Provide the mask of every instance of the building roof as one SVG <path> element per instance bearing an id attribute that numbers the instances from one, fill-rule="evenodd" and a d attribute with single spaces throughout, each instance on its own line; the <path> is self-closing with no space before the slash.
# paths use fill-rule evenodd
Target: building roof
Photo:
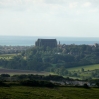
<path id="1" fill-rule="evenodd" d="M 47 42 L 56 42 L 58 40 L 54 39 L 38 39 L 38 41 Z"/>

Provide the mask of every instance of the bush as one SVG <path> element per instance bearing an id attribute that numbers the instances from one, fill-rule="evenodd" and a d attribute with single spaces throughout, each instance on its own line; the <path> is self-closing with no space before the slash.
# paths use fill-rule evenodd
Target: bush
<path id="1" fill-rule="evenodd" d="M 47 81 L 43 81 L 31 80 L 24 80 L 26 81 L 21 81 L 20 84 L 24 86 L 28 86 L 39 87 L 52 87 L 56 86 L 52 83 Z"/>
<path id="2" fill-rule="evenodd" d="M 84 88 L 89 89 L 90 87 L 85 83 L 83 86 Z"/>
<path id="3" fill-rule="evenodd" d="M 1 74 L 1 77 L 10 77 L 10 75 L 8 74 Z"/>
<path id="4" fill-rule="evenodd" d="M 0 87 L 11 87 L 9 85 L 1 81 L 0 82 Z"/>

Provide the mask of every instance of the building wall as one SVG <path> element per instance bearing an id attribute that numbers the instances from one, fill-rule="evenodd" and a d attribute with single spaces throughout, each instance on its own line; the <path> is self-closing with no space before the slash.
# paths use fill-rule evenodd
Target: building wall
<path id="1" fill-rule="evenodd" d="M 48 47 L 46 46 L 53 47 L 57 47 L 57 40 L 55 39 L 39 39 L 35 42 L 35 46 L 39 46 L 39 47 L 43 46 Z"/>

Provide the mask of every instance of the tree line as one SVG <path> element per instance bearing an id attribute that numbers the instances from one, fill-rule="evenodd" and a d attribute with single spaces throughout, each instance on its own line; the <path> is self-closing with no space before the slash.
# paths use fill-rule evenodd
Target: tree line
<path id="1" fill-rule="evenodd" d="M 71 44 L 73 45 L 59 46 L 57 48 L 43 47 L 44 46 L 40 47 L 33 47 L 25 51 L 24 51 L 19 55 L 13 57 L 13 59 L 9 60 L 4 59 L 0 59 L 0 65 L 5 68 L 16 69 L 26 70 L 43 71 L 58 72 L 65 73 L 63 74 L 64 76 L 67 72 L 66 68 L 67 69 L 68 68 L 80 66 L 96 64 L 99 64 L 99 46 L 80 45 L 75 45 Z"/>

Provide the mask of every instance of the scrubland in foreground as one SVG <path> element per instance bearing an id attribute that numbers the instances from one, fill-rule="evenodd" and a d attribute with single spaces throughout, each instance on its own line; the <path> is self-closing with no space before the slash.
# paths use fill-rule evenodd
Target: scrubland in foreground
<path id="1" fill-rule="evenodd" d="M 0 87 L 0 99 L 19 99 L 17 98 L 22 99 L 99 99 L 99 89 L 97 88 L 85 89 L 85 88 L 69 87 L 58 87 L 54 88 L 38 87 L 34 87 L 18 86 L 13 86 L 11 87 Z"/>

